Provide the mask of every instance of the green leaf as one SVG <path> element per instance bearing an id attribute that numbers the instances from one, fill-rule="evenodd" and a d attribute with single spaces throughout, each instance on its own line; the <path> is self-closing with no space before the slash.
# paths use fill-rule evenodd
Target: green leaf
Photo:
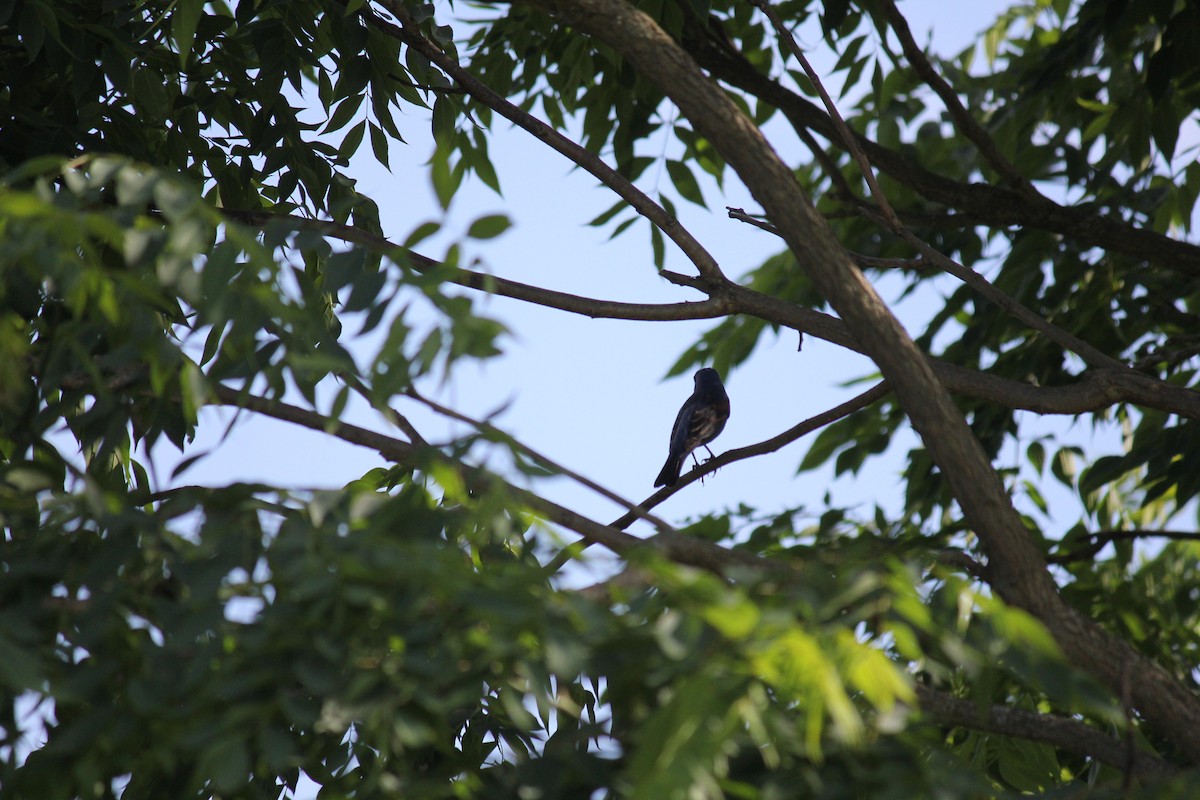
<path id="1" fill-rule="evenodd" d="M 439 147 L 448 147 L 452 141 L 456 131 L 457 109 L 453 101 L 449 100 L 446 95 L 440 95 L 434 103 L 432 118 L 432 129 L 435 140 Z"/>
<path id="2" fill-rule="evenodd" d="M 191 57 L 197 26 L 203 12 L 205 0 L 177 0 L 174 11 L 171 16 L 171 28 L 172 36 L 175 41 L 181 67 L 186 68 Z"/>
<path id="3" fill-rule="evenodd" d="M 620 199 L 607 210 L 596 217 L 587 223 L 589 226 L 596 227 L 602 226 L 608 222 L 624 209 L 628 207 L 628 203 L 624 200 Z"/>
<path id="4" fill-rule="evenodd" d="M 431 168 L 430 172 L 435 194 L 442 208 L 447 210 L 461 183 L 463 172 L 461 162 L 452 167 L 449 158 L 449 151 L 439 146 L 435 152 L 430 164 Z"/>
<path id="5" fill-rule="evenodd" d="M 338 151 L 338 159 L 339 163 L 349 163 L 350 159 L 358 150 L 365 134 L 367 121 L 361 120 L 353 126 L 343 139 Z"/>
<path id="6" fill-rule="evenodd" d="M 389 168 L 389 142 L 387 134 L 378 126 L 373 121 L 370 125 L 370 139 L 373 153 L 377 161 L 386 168 Z"/>
<path id="7" fill-rule="evenodd" d="M 442 227 L 440 223 L 433 221 L 428 221 L 423 223 L 413 230 L 406 239 L 402 246 L 406 249 L 411 249 L 416 247 L 423 241 L 439 232 Z"/>
<path id="8" fill-rule="evenodd" d="M 1084 471 L 1079 483 L 1079 489 L 1081 493 L 1088 494 L 1097 490 L 1106 484 L 1118 479 L 1129 472 L 1130 467 L 1125 457 L 1115 456 L 1105 456 L 1096 460 L 1089 468 Z"/>
<path id="9" fill-rule="evenodd" d="M 691 170 L 683 162 L 667 159 L 666 164 L 667 171 L 676 189 L 682 197 L 702 207 L 707 207 L 698 184 Z"/>
<path id="10" fill-rule="evenodd" d="M 355 117 L 361 107 L 363 96 L 351 96 L 342 100 L 334 111 L 330 119 L 323 129 L 322 133 L 330 133 L 341 129 Z"/>
<path id="11" fill-rule="evenodd" d="M 1046 459 L 1045 448 L 1040 441 L 1033 441 L 1027 448 L 1026 453 L 1028 461 L 1033 467 L 1039 476 L 1043 473 Z"/>
<path id="12" fill-rule="evenodd" d="M 512 223 L 509 217 L 503 214 L 495 214 L 481 217 L 473 221 L 468 230 L 467 237 L 475 239 L 491 239 L 500 235 L 510 228 Z"/>
<path id="13" fill-rule="evenodd" d="M 657 269 L 662 270 L 665 264 L 665 243 L 663 235 L 660 229 L 655 225 L 651 224 L 651 241 L 653 257 L 653 263 Z"/>
<path id="14" fill-rule="evenodd" d="M 250 762 L 246 742 L 233 733 L 217 738 L 200 752 L 196 768 L 197 777 L 211 778 L 217 791 L 231 794 L 245 785 L 249 779 Z"/>

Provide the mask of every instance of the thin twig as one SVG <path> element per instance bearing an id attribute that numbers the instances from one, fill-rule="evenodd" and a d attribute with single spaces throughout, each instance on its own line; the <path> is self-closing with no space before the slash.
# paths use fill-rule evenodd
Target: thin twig
<path id="1" fill-rule="evenodd" d="M 972 577 L 986 582 L 988 578 L 988 572 L 987 567 L 965 552 L 947 547 L 936 554 L 936 559 L 939 563 L 965 572 Z"/>
<path id="2" fill-rule="evenodd" d="M 834 102 L 814 69 L 790 32 L 768 0 L 750 0 L 750 4 L 760 9 L 768 19 L 779 37 L 788 47 L 818 92 L 829 113 L 836 130 L 859 167 L 860 171 L 890 228 L 897 232 L 904 227 L 885 195 L 878 185 L 871 165 L 845 121 L 837 110 Z"/>
<path id="3" fill-rule="evenodd" d="M 1092 558 L 1111 542 L 1135 540 L 1145 538 L 1161 538 L 1176 541 L 1200 541 L 1200 533 L 1194 532 L 1142 529 L 1131 529 L 1129 530 L 1105 530 L 1084 534 L 1081 538 L 1092 539 L 1091 543 L 1072 550 L 1047 556 L 1047 563 L 1060 564 Z"/>
<path id="4" fill-rule="evenodd" d="M 851 258 L 861 267 L 883 269 L 923 269 L 929 266 L 923 257 L 909 258 L 884 258 L 864 255 L 847 251 Z M 775 235 L 779 235 L 779 231 L 774 225 L 746 212 L 742 209 L 727 206 L 727 213 L 730 218 L 743 222 Z"/>
<path id="5" fill-rule="evenodd" d="M 729 218 L 737 220 L 751 225 L 760 229 L 778 236 L 779 232 L 775 226 L 748 213 L 742 209 L 726 206 Z"/>
<path id="6" fill-rule="evenodd" d="M 338 377 L 372 406 L 375 410 L 381 414 L 392 424 L 404 432 L 413 444 L 424 446 L 428 446 L 428 442 L 408 419 L 384 401 L 377 400 L 365 384 L 355 375 L 345 372 L 339 372 Z"/>

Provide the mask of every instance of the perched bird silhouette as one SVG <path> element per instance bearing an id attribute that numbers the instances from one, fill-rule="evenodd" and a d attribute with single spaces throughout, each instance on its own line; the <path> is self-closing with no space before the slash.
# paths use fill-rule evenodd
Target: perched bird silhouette
<path id="1" fill-rule="evenodd" d="M 675 420 L 671 435 L 669 456 L 655 482 L 655 486 L 674 486 L 678 481 L 683 462 L 697 447 L 706 446 L 723 430 L 730 413 L 730 403 L 718 372 L 711 368 L 702 368 L 696 372 L 694 378 L 695 388 L 693 393 L 682 406 Z"/>

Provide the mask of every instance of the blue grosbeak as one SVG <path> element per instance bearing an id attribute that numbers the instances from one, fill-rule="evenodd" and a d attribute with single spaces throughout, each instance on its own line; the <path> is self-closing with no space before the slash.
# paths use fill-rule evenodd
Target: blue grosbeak
<path id="1" fill-rule="evenodd" d="M 669 456 L 654 485 L 673 487 L 678 481 L 683 462 L 696 448 L 707 445 L 723 430 L 730 413 L 730 404 L 718 372 L 711 368 L 701 368 L 694 375 L 695 390 L 678 412 L 671 435 Z"/>

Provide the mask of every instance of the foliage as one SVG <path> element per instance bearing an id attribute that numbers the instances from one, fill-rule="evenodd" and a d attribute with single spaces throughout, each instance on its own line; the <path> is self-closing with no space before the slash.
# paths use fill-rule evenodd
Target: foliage
<path id="1" fill-rule="evenodd" d="M 962 100 L 987 140 L 968 132 L 906 50 L 889 2 L 781 2 L 774 8 L 790 26 L 816 17 L 844 85 L 840 106 L 910 232 L 1057 328 L 1136 372 L 1095 363 L 914 256 L 912 243 L 887 228 L 858 166 L 784 42 L 751 3 L 636 3 L 758 128 L 814 148 L 793 176 L 869 275 L 902 268 L 911 291 L 933 286 L 946 300 L 916 343 L 959 375 L 954 402 L 991 460 L 1017 439 L 1028 463 L 1004 474 L 1056 598 L 1104 642 L 1129 644 L 1123 678 L 1087 662 L 1053 615 L 995 579 L 1003 565 L 929 438 L 906 454 L 903 513 L 740 509 L 702 519 L 646 548 L 539 496 L 537 479 L 560 470 L 492 427 L 439 447 L 338 423 L 353 392 L 395 423 L 387 400 L 499 353 L 504 327 L 446 286 L 451 283 L 596 315 L 586 298 L 548 297 L 460 267 L 455 246 L 441 264 L 412 253 L 437 224 L 384 239 L 377 201 L 358 192 L 350 157 L 369 152 L 383 166 L 401 139 L 396 113 L 428 115 L 429 177 L 444 208 L 469 174 L 499 190 L 488 144 L 500 116 L 532 128 L 620 195 L 593 224 L 628 236 L 642 217 L 673 220 L 674 201 L 706 205 L 734 174 L 730 147 L 677 107 L 685 87 L 663 85 L 624 44 L 589 30 L 583 0 L 461 9 L 356 0 L 147 1 L 134 4 L 11 0 L 0 2 L 0 576 L 0 784 L 14 797 L 275 797 L 317 784 L 321 797 L 973 797 L 1077 790 L 1093 796 L 1190 797 L 1197 751 L 1157 703 L 1174 687 L 1196 700 L 1200 540 L 1170 529 L 1200 494 L 1200 418 L 1195 401 L 1200 253 L 1189 241 L 1200 184 L 1194 140 L 1200 71 L 1189 47 L 1200 38 L 1200 9 L 1184 0 L 1018 2 L 986 31 L 983 51 L 928 62 Z M 378 450 L 395 463 L 321 492 L 254 484 L 160 487 L 138 454 L 165 440 L 193 459 L 196 428 L 205 405 L 231 405 Z M 854 346 L 817 310 L 830 304 L 795 253 L 784 249 L 738 281 L 749 295 L 732 295 L 700 260 L 692 285 L 738 306 L 681 356 L 675 370 L 744 363 L 768 331 L 786 327 Z M 887 449 L 915 411 L 897 392 L 826 421 L 797 466 L 854 473 Z M 1095 425 L 1123 424 L 1127 445 L 1092 462 L 1050 437 L 1021 437 L 1025 418 L 1069 405 Z M 582 592 L 560 586 L 564 531 L 619 552 L 623 575 Z M 530 492 L 476 466 L 478 440 L 509 450 L 533 484 Z M 1085 514 L 1060 539 L 1044 498 L 1053 482 L 1077 496 Z M 658 161 L 674 189 L 651 200 L 632 183 Z M 483 242 L 503 233 L 510 220 L 492 214 L 474 221 L 466 235 Z M 652 223 L 648 263 L 683 234 Z M 645 143 L 668 129 L 682 150 L 669 159 Z M 1166 533 L 1143 558 L 1134 543 Z M 372 353 L 349 339 L 377 332 Z M 576 131 L 582 149 L 554 139 Z"/>

